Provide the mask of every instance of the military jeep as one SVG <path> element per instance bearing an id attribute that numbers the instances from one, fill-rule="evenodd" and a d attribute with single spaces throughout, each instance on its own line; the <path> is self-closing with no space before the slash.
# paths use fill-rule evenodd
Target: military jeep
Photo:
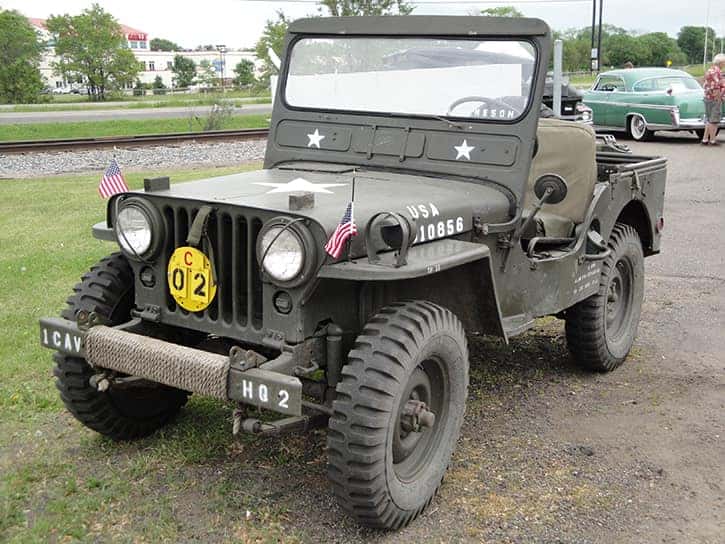
<path id="1" fill-rule="evenodd" d="M 173 185 L 164 177 L 146 180 L 144 190 L 118 194 L 109 200 L 106 220 L 92 228 L 95 237 L 117 243 L 121 250 L 103 259 L 81 278 L 60 318 L 41 319 L 40 342 L 55 351 L 55 376 L 64 404 L 83 425 L 119 441 L 145 436 L 169 422 L 194 392 L 234 403 L 233 432 L 276 434 L 327 424 L 328 477 L 341 506 L 364 525 L 383 528 L 404 527 L 429 505 L 440 485 L 461 429 L 469 384 L 468 331 L 497 336 L 506 341 L 526 331 L 541 316 L 556 316 L 566 321 L 566 338 L 575 363 L 593 371 L 611 371 L 625 361 L 635 338 L 644 293 L 644 257 L 660 252 L 666 161 L 622 152 L 612 145 L 599 148 L 589 126 L 538 117 L 552 42 L 549 26 L 536 19 L 392 16 L 306 19 L 290 24 L 262 170 Z"/>

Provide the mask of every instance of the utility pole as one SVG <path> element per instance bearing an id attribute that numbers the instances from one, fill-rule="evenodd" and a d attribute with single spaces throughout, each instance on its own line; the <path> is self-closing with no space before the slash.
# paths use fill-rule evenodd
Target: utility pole
<path id="1" fill-rule="evenodd" d="M 710 16 L 711 0 L 708 0 L 707 7 L 706 21 L 705 30 L 705 38 L 703 58 L 703 67 L 705 67 L 707 63 L 708 42 L 709 28 L 709 20 Z"/>
<path id="2" fill-rule="evenodd" d="M 596 19 L 597 5 L 596 7 L 597 0 L 592 0 L 592 13 L 591 36 L 590 63 L 591 70 L 592 74 L 598 67 L 598 55 L 595 51 L 595 41 Z M 595 66 L 595 59 L 597 59 L 597 63 Z"/>
<path id="3" fill-rule="evenodd" d="M 597 48 L 598 68 L 601 72 L 601 66 L 602 52 L 601 48 L 602 40 L 602 31 L 603 9 L 603 0 L 600 0 L 599 9 L 598 35 Z"/>
<path id="4" fill-rule="evenodd" d="M 556 117 L 561 117 L 562 87 L 563 48 L 563 41 L 559 39 L 554 42 L 554 59 L 553 82 L 553 108 Z"/>
<path id="5" fill-rule="evenodd" d="M 224 92 L 224 80 L 225 64 L 225 60 L 224 55 L 226 51 L 226 45 L 217 45 L 216 48 L 220 55 L 220 87 L 222 92 Z"/>

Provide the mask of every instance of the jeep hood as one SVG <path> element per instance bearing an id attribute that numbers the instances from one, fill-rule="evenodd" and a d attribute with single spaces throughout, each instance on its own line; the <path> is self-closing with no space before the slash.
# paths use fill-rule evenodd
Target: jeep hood
<path id="1" fill-rule="evenodd" d="M 472 230 L 473 217 L 480 217 L 483 222 L 492 223 L 507 222 L 510 218 L 511 204 L 504 191 L 492 184 L 387 172 L 367 171 L 339 165 L 310 165 L 306 164 L 228 175 L 173 185 L 167 190 L 139 194 L 275 211 L 282 215 L 307 217 L 318 223 L 329 237 L 339 223 L 352 197 L 353 176 L 355 180 L 354 218 L 360 232 L 356 242 L 362 243 L 362 233 L 369 220 L 379 212 L 399 212 L 416 219 L 417 242 L 459 234 Z M 306 192 L 314 194 L 314 207 L 300 210 L 291 210 L 289 204 L 290 194 Z"/>

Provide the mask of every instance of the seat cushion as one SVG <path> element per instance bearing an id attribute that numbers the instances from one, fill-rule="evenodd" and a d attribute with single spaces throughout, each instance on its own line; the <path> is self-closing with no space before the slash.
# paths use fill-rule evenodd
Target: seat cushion
<path id="1" fill-rule="evenodd" d="M 524 200 L 524 208 L 528 210 L 537 199 L 533 192 L 536 179 L 545 174 L 557 174 L 565 179 L 568 189 L 567 197 L 560 204 L 545 204 L 541 211 L 577 224 L 583 221 L 592 198 L 597 178 L 596 153 L 596 140 L 594 130 L 589 126 L 574 122 L 555 119 L 540 119 L 537 133 L 538 151 L 533 160 Z M 547 231 L 546 236 L 554 236 Z"/>

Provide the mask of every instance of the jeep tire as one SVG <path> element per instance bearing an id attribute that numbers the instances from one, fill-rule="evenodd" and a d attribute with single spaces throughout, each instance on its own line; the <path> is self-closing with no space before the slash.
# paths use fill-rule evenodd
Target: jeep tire
<path id="1" fill-rule="evenodd" d="M 462 324 L 452 312 L 429 302 L 413 301 L 388 305 L 368 321 L 355 343 L 336 389 L 337 394 L 329 424 L 328 442 L 328 474 L 339 504 L 363 525 L 376 528 L 397 529 L 406 526 L 428 506 L 439 488 L 456 444 L 463 420 L 468 384 L 468 348 Z M 420 419 L 410 414 L 421 408 Z"/>
<path id="2" fill-rule="evenodd" d="M 578 365 L 587 369 L 602 372 L 612 371 L 623 363 L 630 351 L 635 339 L 641 312 L 644 289 L 644 257 L 640 239 L 636 231 L 628 225 L 617 223 L 613 230 L 608 244 L 611 251 L 602 264 L 598 292 L 577 304 L 566 311 L 566 334 L 568 347 Z"/>
<path id="3" fill-rule="evenodd" d="M 172 419 L 187 401 L 188 393 L 174 388 L 148 382 L 126 385 L 122 388 L 111 387 L 102 393 L 88 383 L 96 371 L 83 359 L 56 352 L 54 356 L 56 384 L 66 408 L 85 426 L 115 440 L 128 440 L 149 435 Z M 67 300 L 68 306 L 61 314 L 65 319 L 75 321 L 79 310 L 96 313 L 105 324 L 115 325 L 128 321 L 134 301 L 134 281 L 132 271 L 125 257 L 119 253 L 114 253 L 94 265 L 74 288 L 74 294 Z"/>

